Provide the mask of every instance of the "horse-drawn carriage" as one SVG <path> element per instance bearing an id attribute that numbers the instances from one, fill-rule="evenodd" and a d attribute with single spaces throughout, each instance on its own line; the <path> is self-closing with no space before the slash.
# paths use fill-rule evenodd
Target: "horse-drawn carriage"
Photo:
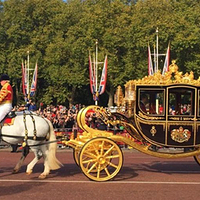
<path id="1" fill-rule="evenodd" d="M 115 177 L 119 172 L 123 164 L 123 154 L 118 144 L 122 142 L 139 151 L 149 155 L 164 158 L 179 158 L 193 156 L 197 163 L 200 164 L 200 78 L 195 80 L 192 72 L 184 74 L 180 73 L 176 64 L 173 61 L 168 70 L 163 76 L 159 71 L 151 76 L 144 77 L 143 79 L 130 81 L 125 84 L 125 98 L 118 90 L 116 98 L 118 107 L 118 112 L 112 113 L 107 109 L 94 105 L 86 107 L 80 110 L 77 116 L 78 127 L 84 131 L 80 134 L 72 134 L 70 139 L 63 139 L 62 144 L 70 146 L 74 149 L 73 153 L 75 162 L 89 179 L 96 181 L 106 181 Z M 1 137 L 6 141 L 13 143 L 17 143 L 24 140 L 26 146 L 31 146 L 36 156 L 32 162 L 27 166 L 27 173 L 31 173 L 34 165 L 43 156 L 45 159 L 45 167 L 44 171 L 39 178 L 45 178 L 51 169 L 56 169 L 61 165 L 55 157 L 56 145 L 56 140 L 52 125 L 49 121 L 33 114 L 24 113 L 23 115 L 18 115 L 13 125 L 3 126 Z M 119 125 L 123 126 L 128 133 L 127 135 L 116 135 L 106 130 L 102 130 L 91 128 L 88 124 L 87 118 L 88 112 L 92 112 L 96 114 L 96 118 L 108 126 L 115 126 Z M 27 154 L 26 152 L 15 167 L 14 172 L 18 171 Z M 48 135 L 50 140 L 46 142 Z M 125 110 L 119 107 L 124 106 Z"/>
<path id="2" fill-rule="evenodd" d="M 74 148 L 74 157 L 75 161 L 80 167 L 82 171 L 89 179 L 97 181 L 106 181 L 111 179 L 118 174 L 123 164 L 123 154 L 116 142 L 123 142 L 128 145 L 139 151 L 153 156 L 165 158 L 179 158 L 191 156 L 200 164 L 200 78 L 195 80 L 192 72 L 184 74 L 178 71 L 178 67 L 173 61 L 168 70 L 163 76 L 159 71 L 151 76 L 147 76 L 140 80 L 128 81 L 125 86 L 125 95 L 118 93 L 118 105 L 124 105 L 126 109 L 122 113 L 119 106 L 119 112 L 112 113 L 105 109 L 98 106 L 89 106 L 79 111 L 77 118 L 78 126 L 83 130 L 82 134 L 72 138 L 68 141 L 62 141 L 66 144 Z M 108 131 L 103 131 L 89 127 L 87 123 L 87 113 L 92 110 L 96 113 L 96 117 L 102 121 L 108 126 L 114 126 L 119 124 L 123 126 L 129 134 L 129 136 L 119 135 L 115 135 Z"/>

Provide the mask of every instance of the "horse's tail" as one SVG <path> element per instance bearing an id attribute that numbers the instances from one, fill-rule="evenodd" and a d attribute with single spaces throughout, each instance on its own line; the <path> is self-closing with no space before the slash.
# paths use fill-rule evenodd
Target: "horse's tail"
<path id="1" fill-rule="evenodd" d="M 56 138 L 53 126 L 51 122 L 47 119 L 46 120 L 48 123 L 50 128 L 49 133 L 49 152 L 47 156 L 49 158 L 47 158 L 50 169 L 53 170 L 59 169 L 62 165 L 63 166 L 62 164 L 56 157 L 57 142 L 52 142 L 57 140 L 56 139 Z"/>

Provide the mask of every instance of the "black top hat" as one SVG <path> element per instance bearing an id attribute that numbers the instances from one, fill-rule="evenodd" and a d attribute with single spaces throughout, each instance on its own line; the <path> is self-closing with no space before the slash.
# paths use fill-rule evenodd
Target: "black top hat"
<path id="1" fill-rule="evenodd" d="M 10 80 L 8 75 L 6 74 L 2 74 L 0 80 L 1 81 L 6 80 Z"/>

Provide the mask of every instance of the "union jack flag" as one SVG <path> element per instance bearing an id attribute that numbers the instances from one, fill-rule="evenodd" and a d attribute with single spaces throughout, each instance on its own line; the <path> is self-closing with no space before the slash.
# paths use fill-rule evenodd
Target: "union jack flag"
<path id="1" fill-rule="evenodd" d="M 100 78 L 99 92 L 98 90 L 99 95 L 103 94 L 105 90 L 106 86 L 107 74 L 107 56 L 105 57 L 104 66 L 102 71 L 101 80 Z"/>
<path id="2" fill-rule="evenodd" d="M 25 66 L 22 60 L 22 90 L 26 101 L 27 97 L 27 73 L 26 64 L 25 62 Z"/>
<path id="3" fill-rule="evenodd" d="M 150 46 L 148 44 L 148 75 L 153 75 L 154 73 L 152 61 L 151 56 Z"/>
<path id="4" fill-rule="evenodd" d="M 37 80 L 38 66 L 36 62 L 35 69 L 33 75 L 33 77 L 31 87 L 30 96 L 34 96 L 35 92 L 36 92 Z"/>
<path id="5" fill-rule="evenodd" d="M 167 51 L 164 64 L 162 75 L 166 74 L 164 73 L 168 71 L 169 71 L 169 67 L 170 55 L 170 48 L 168 44 L 168 46 Z"/>

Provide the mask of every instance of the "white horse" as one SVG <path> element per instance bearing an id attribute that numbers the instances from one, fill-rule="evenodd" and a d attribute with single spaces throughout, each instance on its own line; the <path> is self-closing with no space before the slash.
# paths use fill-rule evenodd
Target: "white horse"
<path id="1" fill-rule="evenodd" d="M 16 116 L 13 124 L 4 124 L 1 130 L 1 139 L 6 142 L 10 144 L 15 144 L 22 143 L 27 146 L 25 146 L 23 154 L 21 158 L 15 167 L 13 173 L 17 173 L 21 167 L 24 160 L 29 152 L 29 146 L 35 155 L 35 157 L 27 166 L 26 173 L 31 174 L 35 165 L 42 156 L 44 160 L 44 171 L 40 174 L 39 178 L 45 178 L 50 172 L 50 170 L 54 170 L 60 168 L 62 164 L 58 161 L 56 157 L 56 153 L 57 145 L 56 138 L 53 127 L 51 123 L 48 119 L 42 117 L 27 111 L 25 112 L 16 112 Z"/>

